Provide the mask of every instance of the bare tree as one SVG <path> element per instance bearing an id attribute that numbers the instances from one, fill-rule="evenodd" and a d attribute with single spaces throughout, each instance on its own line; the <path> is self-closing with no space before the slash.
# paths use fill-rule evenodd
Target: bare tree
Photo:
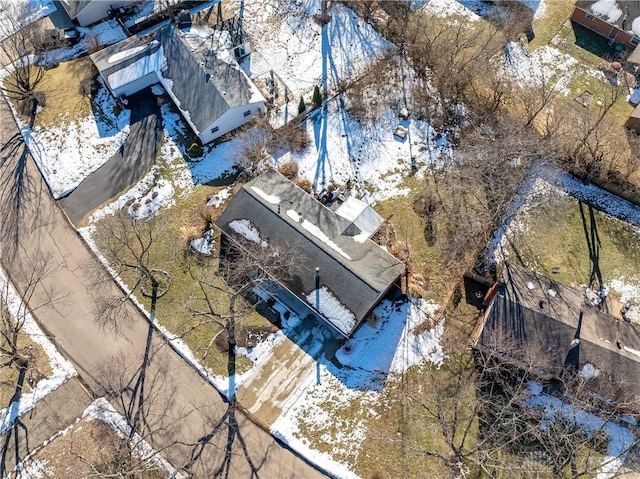
<path id="1" fill-rule="evenodd" d="M 151 314 L 155 314 L 155 301 L 168 291 L 171 281 L 169 274 L 161 268 L 161 261 L 157 255 L 157 244 L 162 238 L 161 232 L 166 223 L 160 216 L 152 216 L 148 218 L 136 218 L 134 213 L 144 205 L 133 203 L 129 208 L 125 207 L 114 214 L 105 218 L 97 224 L 94 236 L 96 242 L 114 274 L 130 281 L 130 293 L 126 295 L 117 295 L 110 297 L 99 295 L 97 301 L 98 318 L 104 326 L 118 332 L 129 318 L 128 310 L 125 306 L 132 294 L 138 291 L 153 301 Z M 100 265 L 95 265 L 94 270 L 94 281 L 97 288 L 103 281 L 110 281 Z"/>
<path id="2" fill-rule="evenodd" d="M 15 102 L 20 113 L 30 118 L 31 125 L 33 124 L 38 106 L 45 106 L 45 93 L 37 89 L 44 77 L 46 69 L 38 63 L 38 58 L 33 56 L 41 52 L 41 35 L 34 24 L 28 24 L 34 13 L 30 2 L 14 2 L 3 0 L 0 4 L 0 11 L 4 11 L 3 20 L 0 24 L 0 38 L 4 40 L 0 41 L 0 60 L 2 67 L 6 68 L 9 73 L 2 81 L 2 89 L 9 98 Z"/>
<path id="3" fill-rule="evenodd" d="M 32 363 L 33 356 L 22 345 L 21 336 L 25 322 L 31 313 L 45 306 L 49 306 L 61 299 L 64 295 L 61 289 L 49 286 L 45 279 L 54 272 L 57 266 L 51 262 L 49 258 L 40 256 L 35 258 L 29 258 L 19 271 L 14 272 L 17 276 L 13 278 L 19 286 L 22 296 L 21 300 L 17 297 L 8 281 L 2 285 L 0 293 L 0 367 L 5 368 L 9 367 L 16 368 L 21 372 L 37 366 Z"/>
<path id="4" fill-rule="evenodd" d="M 286 281 L 290 277 L 294 261 L 302 261 L 301 256 L 294 245 L 267 245 L 265 241 L 258 245 L 238 235 L 232 239 L 222 236 L 220 242 L 217 271 L 209 261 L 204 262 L 194 255 L 188 259 L 188 269 L 191 277 L 197 284 L 197 293 L 189 299 L 185 306 L 191 317 L 191 326 L 186 329 L 184 335 L 209 328 L 214 325 L 223 330 L 227 338 L 229 358 L 228 368 L 230 375 L 235 373 L 235 350 L 237 329 L 242 326 L 242 320 L 255 310 L 257 299 L 253 289 L 260 287 L 268 289 L 278 281 Z M 213 333 L 207 347 L 202 353 L 204 362 L 214 344 L 215 337 Z"/>
<path id="5" fill-rule="evenodd" d="M 482 247 L 501 223 L 515 194 L 538 157 L 542 157 L 547 147 L 546 141 L 530 129 L 521 127 L 518 122 L 507 117 L 497 117 L 491 124 L 481 125 L 466 132 L 462 142 L 448 168 L 448 174 L 435 183 L 441 199 L 441 212 L 438 216 L 442 232 L 438 237 L 447 261 L 457 263 L 461 261 L 468 267 Z"/>

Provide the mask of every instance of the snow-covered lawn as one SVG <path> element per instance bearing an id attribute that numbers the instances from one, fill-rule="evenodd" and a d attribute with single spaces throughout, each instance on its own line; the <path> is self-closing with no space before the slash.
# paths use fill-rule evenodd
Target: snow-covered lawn
<path id="1" fill-rule="evenodd" d="M 628 428 L 611 421 L 606 421 L 591 413 L 576 408 L 556 397 L 548 395 L 542 392 L 542 386 L 538 383 L 532 381 L 527 384 L 528 397 L 524 402 L 527 407 L 542 409 L 545 419 L 541 423 L 540 428 L 544 427 L 544 423 L 560 418 L 575 424 L 587 434 L 604 433 L 608 442 L 607 448 L 603 462 L 596 474 L 596 479 L 608 479 L 616 477 L 625 460 L 628 453 L 636 441 L 634 433 Z"/>
<path id="2" fill-rule="evenodd" d="M 246 3 L 243 26 L 252 41 L 252 52 L 249 64 L 242 65 L 257 77 L 268 76 L 270 71 L 274 69 L 292 93 L 296 112 L 300 96 L 304 95 L 308 103 L 311 99 L 311 93 L 315 85 L 322 86 L 322 78 L 326 75 L 329 91 L 333 90 L 341 81 L 354 80 L 368 66 L 374 64 L 394 47 L 344 5 L 334 4 L 331 10 L 331 21 L 327 24 L 326 36 L 322 36 L 322 28 L 314 18 L 320 14 L 321 0 L 303 0 L 286 3 L 286 18 L 284 18 L 283 2 L 279 0 L 261 0 Z"/>
<path id="3" fill-rule="evenodd" d="M 12 109 L 28 148 L 52 191 L 54 197 L 59 198 L 75 189 L 84 178 L 104 164 L 122 145 L 129 132 L 129 110 L 121 111 L 117 117 L 114 112 L 115 101 L 101 81 L 100 88 L 92 102 L 94 113 L 84 117 L 78 117 L 69 112 L 61 117 L 57 126 L 39 126 L 31 127 L 23 122 L 13 107 Z"/>
<path id="4" fill-rule="evenodd" d="M 52 0 L 3 0 L 0 4 L 0 41 L 14 33 L 18 27 L 25 27 L 50 14 L 56 11 L 56 7 Z M 15 17 L 23 15 L 27 17 L 19 18 Z"/>
<path id="5" fill-rule="evenodd" d="M 68 379 L 78 374 L 72 364 L 60 354 L 45 334 L 40 328 L 30 313 L 20 297 L 6 276 L 3 270 L 0 270 L 0 293 L 9 313 L 15 318 L 20 318 L 23 323 L 22 331 L 30 336 L 32 341 L 40 345 L 46 353 L 51 370 L 51 376 L 42 379 L 32 387 L 32 392 L 22 393 L 17 401 L 12 401 L 10 405 L 0 411 L 0 434 L 4 434 L 8 429 L 12 427 L 17 417 L 31 410 L 36 404 L 40 400 L 63 384 Z"/>
<path id="6" fill-rule="evenodd" d="M 438 306 L 428 301 L 411 298 L 408 303 L 394 303 L 386 300 L 374 310 L 374 316 L 378 318 L 376 324 L 365 323 L 336 354 L 340 367 L 322 355 L 304 377 L 300 377 L 296 388 L 282 406 L 282 413 L 271 426 L 271 433 L 285 442 L 305 457 L 338 477 L 349 478 L 357 476 L 349 467 L 355 463 L 367 434 L 366 422 L 373 417 L 375 408 L 381 398 L 382 389 L 389 375 L 402 373 L 413 365 L 429 363 L 440 365 L 445 358 L 440 343 L 444 323 L 437 324 L 431 329 L 417 335 L 413 331 L 438 310 Z"/>

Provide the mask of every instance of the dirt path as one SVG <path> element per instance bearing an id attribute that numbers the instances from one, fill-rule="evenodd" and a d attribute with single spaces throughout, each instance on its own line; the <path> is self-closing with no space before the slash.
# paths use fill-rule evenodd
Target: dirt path
<path id="1" fill-rule="evenodd" d="M 39 321 L 61 350 L 72 362 L 94 393 L 101 395 L 117 381 L 128 377 L 134 381 L 121 387 L 145 398 L 142 416 L 148 432 L 144 437 L 173 464 L 197 477 L 209 478 L 219 476 L 243 478 L 312 478 L 324 476 L 277 442 L 268 434 L 223 401 L 217 391 L 182 360 L 148 324 L 147 320 L 128 301 L 124 307 L 132 320 L 122 324 L 121 334 L 99 327 L 94 299 L 101 297 L 122 297 L 122 293 L 97 264 L 97 260 L 65 220 L 62 213 L 51 197 L 33 161 L 27 151 L 6 103 L 2 98 L 0 105 L 0 215 L 0 258 L 9 276 L 15 280 L 36 257 L 44 258 L 54 271 L 39 284 L 31 304 L 45 304 L 36 311 Z M 47 289 L 63 289 L 67 296 L 54 304 L 46 304 Z M 112 400 L 114 407 L 123 413 L 131 405 L 125 393 L 123 401 Z M 96 287 L 92 270 L 101 281 Z M 16 280 L 17 291 L 25 286 Z M 51 407 L 64 408 L 65 403 Z M 131 410 L 136 411 L 137 399 Z"/>

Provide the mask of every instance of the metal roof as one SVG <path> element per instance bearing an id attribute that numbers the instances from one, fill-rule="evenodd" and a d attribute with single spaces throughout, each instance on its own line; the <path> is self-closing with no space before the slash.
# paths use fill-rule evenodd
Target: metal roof
<path id="1" fill-rule="evenodd" d="M 229 226 L 233 220 L 248 219 L 268 243 L 283 246 L 300 255 L 300 261 L 296 263 L 290 279 L 284 280 L 283 284 L 304 302 L 311 305 L 305 298 L 315 290 L 315 270 L 320 267 L 320 284 L 328 289 L 355 317 L 355 325 L 348 331 L 341 330 L 341 326 L 323 318 L 348 337 L 405 270 L 405 265 L 371 240 L 359 242 L 344 232 L 355 236 L 361 232 L 348 220 L 338 215 L 273 169 L 248 182 L 231 201 L 215 224 L 226 234 L 237 239 L 237 233 Z"/>

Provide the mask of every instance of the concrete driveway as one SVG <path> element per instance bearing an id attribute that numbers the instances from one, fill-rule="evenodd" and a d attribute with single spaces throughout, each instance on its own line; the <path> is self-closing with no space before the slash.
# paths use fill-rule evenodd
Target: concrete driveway
<path id="1" fill-rule="evenodd" d="M 129 104 L 131 108 L 130 133 L 119 151 L 101 167 L 90 175 L 73 191 L 68 195 L 59 201 L 72 223 L 78 225 L 86 215 L 137 182 L 148 170 L 155 161 L 160 143 L 162 131 L 162 120 L 156 96 L 148 88 L 130 98 Z"/>

